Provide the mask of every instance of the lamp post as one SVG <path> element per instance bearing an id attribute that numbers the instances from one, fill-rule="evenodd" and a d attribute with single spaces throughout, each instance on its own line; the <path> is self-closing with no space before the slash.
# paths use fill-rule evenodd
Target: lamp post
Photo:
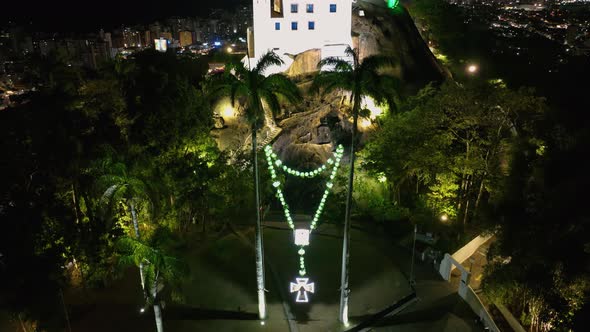
<path id="1" fill-rule="evenodd" d="M 410 276 L 410 284 L 413 289 L 415 285 L 414 274 L 414 263 L 415 251 L 415 247 L 417 231 L 417 225 L 415 225 L 414 230 L 413 244 L 412 253 L 411 265 Z"/>

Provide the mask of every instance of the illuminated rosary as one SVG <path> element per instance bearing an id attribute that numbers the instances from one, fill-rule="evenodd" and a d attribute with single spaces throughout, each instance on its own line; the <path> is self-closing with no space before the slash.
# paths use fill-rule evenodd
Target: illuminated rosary
<path id="1" fill-rule="evenodd" d="M 308 302 L 307 292 L 314 293 L 315 289 L 314 283 L 309 283 L 309 278 L 303 278 L 306 274 L 305 262 L 304 258 L 305 250 L 303 247 L 309 245 L 309 238 L 312 231 L 316 228 L 323 209 L 339 167 L 344 148 L 340 144 L 336 150 L 333 157 L 329 158 L 325 164 L 311 171 L 304 172 L 295 170 L 283 164 L 283 163 L 273 151 L 271 147 L 267 145 L 264 149 L 271 176 L 276 192 L 276 196 L 281 203 L 288 225 L 294 232 L 294 239 L 295 245 L 300 247 L 298 251 L 300 264 L 299 271 L 299 276 L 294 283 L 290 283 L 290 289 L 291 293 L 296 293 L 296 302 Z M 332 169 L 322 197 L 314 215 L 309 229 L 295 229 L 293 221 L 281 187 L 281 183 L 277 177 L 277 172 L 276 168 L 283 171 L 287 174 L 303 178 L 312 178 L 318 176 L 326 171 Z"/>

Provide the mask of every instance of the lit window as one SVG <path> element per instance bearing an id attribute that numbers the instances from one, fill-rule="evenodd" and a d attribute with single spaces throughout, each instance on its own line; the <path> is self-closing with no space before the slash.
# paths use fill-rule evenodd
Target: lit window
<path id="1" fill-rule="evenodd" d="M 308 29 L 310 30 L 314 30 L 315 28 L 315 22 L 313 21 L 309 21 L 308 24 Z"/>
<path id="2" fill-rule="evenodd" d="M 292 22 L 291 25 L 292 30 L 298 30 L 298 23 L 296 22 Z"/>
<path id="3" fill-rule="evenodd" d="M 272 1 L 271 2 L 271 17 L 275 18 L 282 17 L 283 17 L 283 0 L 274 0 Z"/>
<path id="4" fill-rule="evenodd" d="M 298 4 L 291 4 L 291 13 L 297 13 L 298 11 Z"/>
<path id="5" fill-rule="evenodd" d="M 307 4 L 306 8 L 306 12 L 309 13 L 313 13 L 314 11 L 314 5 L 312 4 Z"/>
<path id="6" fill-rule="evenodd" d="M 280 22 L 275 22 L 275 30 L 280 30 Z"/>
<path id="7" fill-rule="evenodd" d="M 335 13 L 337 10 L 337 5 L 335 4 L 330 4 L 330 11 L 331 13 Z"/>

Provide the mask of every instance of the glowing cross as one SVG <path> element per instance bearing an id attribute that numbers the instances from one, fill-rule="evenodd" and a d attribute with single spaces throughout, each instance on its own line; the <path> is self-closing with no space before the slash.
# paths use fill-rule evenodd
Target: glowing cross
<path id="1" fill-rule="evenodd" d="M 308 302 L 308 298 L 307 293 L 308 292 L 314 293 L 315 287 L 313 281 L 312 283 L 308 283 L 309 278 L 296 278 L 296 283 L 290 283 L 290 291 L 291 293 L 298 292 L 296 299 L 296 302 Z"/>

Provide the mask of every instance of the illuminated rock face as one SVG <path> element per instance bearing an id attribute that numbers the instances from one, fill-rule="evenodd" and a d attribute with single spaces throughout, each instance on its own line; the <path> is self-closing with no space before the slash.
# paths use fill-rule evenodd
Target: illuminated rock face
<path id="1" fill-rule="evenodd" d="M 284 66 L 271 68 L 264 74 L 269 74 L 273 72 L 282 72 L 288 69 L 293 61 L 291 57 L 311 49 L 320 49 L 322 58 L 333 56 L 343 56 L 345 48 L 352 44 L 351 31 L 352 17 L 352 0 L 253 0 L 253 46 L 254 54 L 250 54 L 250 63 L 255 65 L 259 57 L 269 50 L 274 50 L 285 62 Z"/>

